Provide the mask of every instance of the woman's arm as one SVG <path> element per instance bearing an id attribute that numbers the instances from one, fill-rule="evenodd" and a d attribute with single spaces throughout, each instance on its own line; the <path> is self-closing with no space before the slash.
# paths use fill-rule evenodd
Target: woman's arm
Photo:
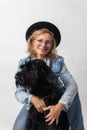
<path id="1" fill-rule="evenodd" d="M 30 101 L 32 96 L 29 92 L 29 90 L 21 86 L 17 86 L 16 89 L 15 96 L 17 100 L 18 101 L 26 106 L 27 109 L 31 108 L 30 107 Z M 21 71 L 21 67 L 20 66 L 24 64 L 25 64 L 25 62 L 30 60 L 30 58 L 28 57 L 25 58 L 20 60 L 18 66 L 17 72 L 18 70 L 18 72 Z"/>
<path id="2" fill-rule="evenodd" d="M 27 109 L 29 109 L 32 103 L 34 105 L 38 112 L 42 112 L 43 111 L 43 107 L 45 107 L 45 103 L 44 100 L 31 94 L 30 93 L 28 89 L 23 87 L 24 86 L 17 86 L 16 93 L 15 91 L 15 96 L 17 100 L 18 101 L 26 106 Z M 29 61 L 29 57 L 27 58 L 23 59 L 25 60 L 20 60 L 18 67 L 18 71 L 21 71 L 21 67 L 20 66 L 24 64 L 25 64 L 26 61 Z"/>
<path id="3" fill-rule="evenodd" d="M 28 90 L 23 87 L 18 86 L 15 93 L 15 96 L 17 100 L 18 101 L 26 106 L 27 109 L 29 109 L 31 105 L 30 106 L 30 101 L 32 96 L 29 92 Z"/>
<path id="4" fill-rule="evenodd" d="M 47 121 L 50 126 L 56 119 L 56 123 L 58 123 L 59 117 L 61 113 L 62 110 L 68 111 L 68 110 L 71 105 L 71 103 L 72 103 L 75 96 L 78 91 L 78 88 L 76 83 L 74 79 L 66 67 L 64 62 L 63 59 L 64 58 L 60 58 L 59 57 L 58 62 L 57 61 L 55 65 L 54 63 L 54 70 L 56 67 L 56 71 L 54 72 L 58 71 L 58 69 L 60 61 L 61 61 L 62 65 L 63 65 L 61 70 L 60 72 L 60 76 L 58 76 L 58 86 L 60 81 L 61 84 L 60 89 L 63 90 L 63 94 L 61 98 L 56 105 L 51 105 L 47 107 L 46 107 L 43 109 L 44 111 L 49 110 L 50 112 L 45 116 L 46 120 L 46 123 Z M 56 84 L 57 86 L 57 81 Z M 58 65 L 58 67 L 56 66 Z"/>
<path id="5" fill-rule="evenodd" d="M 61 71 L 60 74 L 60 78 L 62 82 L 63 82 L 65 86 L 63 87 L 65 87 L 65 91 L 60 100 L 59 99 L 59 103 L 60 103 L 64 104 L 66 112 L 68 110 L 72 103 L 74 98 L 78 91 L 78 87 L 75 80 L 74 79 L 68 70 L 64 62 L 63 61 L 63 66 Z"/>

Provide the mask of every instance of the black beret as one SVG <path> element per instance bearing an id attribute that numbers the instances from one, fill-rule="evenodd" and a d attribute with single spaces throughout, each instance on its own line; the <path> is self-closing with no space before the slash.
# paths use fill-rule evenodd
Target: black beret
<path id="1" fill-rule="evenodd" d="M 58 46 L 60 42 L 61 38 L 61 35 L 59 29 L 53 24 L 49 22 L 44 21 L 40 21 L 38 22 L 37 22 L 31 25 L 27 30 L 25 35 L 26 41 L 27 41 L 30 36 L 31 36 L 33 32 L 40 29 L 45 29 L 43 28 L 50 30 L 52 32 L 53 32 L 55 40 L 56 40 L 56 46 Z"/>

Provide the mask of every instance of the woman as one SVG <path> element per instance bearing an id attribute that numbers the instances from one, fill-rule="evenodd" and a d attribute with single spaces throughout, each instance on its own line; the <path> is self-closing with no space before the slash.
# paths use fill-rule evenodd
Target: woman
<path id="1" fill-rule="evenodd" d="M 40 59 L 44 60 L 47 64 L 53 71 L 56 75 L 60 74 L 55 82 L 55 84 L 56 86 L 59 81 L 60 85 L 60 88 L 63 93 L 62 97 L 56 105 L 53 105 L 46 107 L 44 100 L 40 98 L 30 94 L 29 91 L 24 89 L 24 87 L 18 87 L 15 93 L 16 99 L 20 102 L 24 104 L 24 105 L 17 118 L 14 124 L 13 130 L 24 130 L 28 110 L 32 103 L 34 105 L 38 112 L 42 112 L 47 110 L 51 110 L 50 111 L 45 117 L 45 121 L 50 125 L 56 120 L 56 123 L 58 123 L 58 119 L 62 110 L 66 111 L 68 117 L 71 130 L 84 130 L 82 113 L 81 106 L 78 93 L 78 88 L 76 83 L 74 79 L 68 70 L 64 62 L 64 58 L 58 55 L 57 54 L 56 47 L 59 45 L 61 38 L 60 32 L 56 26 L 49 22 L 40 21 L 31 25 L 28 29 L 26 33 L 27 48 L 28 52 L 28 57 L 25 58 L 19 62 L 19 67 L 18 71 L 21 71 L 20 66 L 21 65 L 26 63 L 24 62 L 35 59 Z"/>

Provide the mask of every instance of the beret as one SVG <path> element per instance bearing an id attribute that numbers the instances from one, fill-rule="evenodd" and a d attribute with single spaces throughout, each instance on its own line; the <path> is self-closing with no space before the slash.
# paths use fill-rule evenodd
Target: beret
<path id="1" fill-rule="evenodd" d="M 33 32 L 37 30 L 44 29 L 44 28 L 50 30 L 54 35 L 54 37 L 56 41 L 56 48 L 59 44 L 61 39 L 61 35 L 59 29 L 53 24 L 49 22 L 45 21 L 40 21 L 38 22 L 37 22 L 31 25 L 27 30 L 25 36 L 26 41 L 27 41 L 29 37 L 33 34 Z"/>

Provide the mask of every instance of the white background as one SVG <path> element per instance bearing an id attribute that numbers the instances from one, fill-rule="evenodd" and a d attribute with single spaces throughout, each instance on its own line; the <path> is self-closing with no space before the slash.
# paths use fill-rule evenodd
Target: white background
<path id="1" fill-rule="evenodd" d="M 22 58 L 26 56 L 26 48 L 25 33 L 28 26 L 35 22 L 42 20 L 48 21 L 52 22 L 57 25 L 61 32 L 62 38 L 61 43 L 57 49 L 58 49 L 58 53 L 64 57 L 65 58 L 65 62 L 69 70 L 72 74 L 76 80 L 78 84 L 83 113 L 85 126 L 85 129 L 87 129 L 87 76 L 87 52 L 86 54 L 87 46 L 87 1 L 85 0 L 0 0 L 0 130 L 11 130 L 15 119 L 20 110 L 22 106 L 21 104 L 17 102 L 14 96 L 15 89 L 14 75 L 17 69 L 18 62 L 20 58 Z"/>

